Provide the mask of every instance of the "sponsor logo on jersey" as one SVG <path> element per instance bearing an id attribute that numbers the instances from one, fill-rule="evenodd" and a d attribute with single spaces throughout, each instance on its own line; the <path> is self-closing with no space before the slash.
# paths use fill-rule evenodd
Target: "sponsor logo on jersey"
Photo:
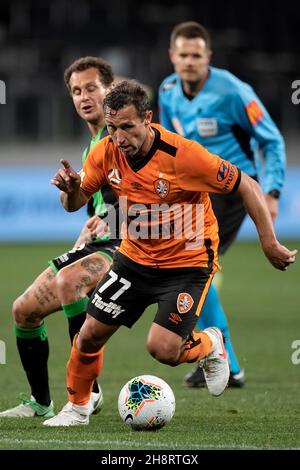
<path id="1" fill-rule="evenodd" d="M 178 295 L 177 302 L 177 308 L 179 313 L 183 314 L 188 312 L 192 307 L 194 303 L 194 301 L 190 294 L 188 293 L 181 293 Z"/>
<path id="2" fill-rule="evenodd" d="M 156 180 L 155 180 L 153 184 L 154 184 L 154 188 L 159 197 L 163 199 L 169 194 L 170 186 L 170 182 L 164 179 L 160 178 Z"/>
<path id="3" fill-rule="evenodd" d="M 216 136 L 218 133 L 218 123 L 216 118 L 198 118 L 197 121 L 197 128 L 198 132 L 201 137 L 209 137 Z"/>
<path id="4" fill-rule="evenodd" d="M 263 112 L 256 101 L 254 100 L 251 101 L 251 102 L 247 104 L 246 109 L 247 114 L 250 121 L 253 126 L 262 118 L 264 114 Z"/>
<path id="5" fill-rule="evenodd" d="M 231 183 L 234 178 L 235 174 L 234 169 L 231 165 L 230 168 L 229 174 L 227 178 L 227 180 L 224 186 L 224 189 L 227 190 L 229 189 Z"/>
<path id="6" fill-rule="evenodd" d="M 138 182 L 133 182 L 132 184 L 131 182 L 131 187 L 136 190 L 142 190 L 144 189 L 142 184 L 141 184 Z"/>
<path id="7" fill-rule="evenodd" d="M 219 167 L 217 175 L 217 180 L 220 182 L 226 179 L 228 175 L 229 169 L 229 165 L 228 165 L 223 161 L 222 161 Z"/>
<path id="8" fill-rule="evenodd" d="M 117 189 L 120 189 L 119 186 L 121 182 L 122 176 L 118 169 L 112 168 L 114 169 L 110 169 L 108 173 L 108 176 L 111 186 Z"/>

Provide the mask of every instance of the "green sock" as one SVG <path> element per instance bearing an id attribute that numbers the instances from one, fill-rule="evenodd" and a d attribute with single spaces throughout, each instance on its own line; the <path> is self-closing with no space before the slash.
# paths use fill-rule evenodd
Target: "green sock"
<path id="1" fill-rule="evenodd" d="M 86 296 L 72 303 L 68 304 L 62 304 L 62 308 L 66 317 L 69 319 L 70 318 L 75 317 L 86 311 L 87 306 L 88 304 L 89 298 L 90 297 Z"/>

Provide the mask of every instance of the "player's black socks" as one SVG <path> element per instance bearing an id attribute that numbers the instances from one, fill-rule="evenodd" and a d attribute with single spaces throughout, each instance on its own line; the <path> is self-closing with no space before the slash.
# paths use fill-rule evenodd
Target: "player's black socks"
<path id="1" fill-rule="evenodd" d="M 71 342 L 71 344 L 73 344 L 73 340 L 75 335 L 78 333 L 86 318 L 86 313 L 84 312 L 76 316 L 70 317 L 68 317 L 69 334 Z"/>
<path id="2" fill-rule="evenodd" d="M 44 323 L 36 328 L 19 328 L 15 326 L 15 332 L 17 339 L 17 345 L 22 364 L 27 376 L 27 378 L 31 388 L 31 393 L 39 405 L 49 406 L 51 401 L 50 396 L 48 376 L 48 369 L 47 365 L 49 353 L 49 346 Z"/>
<path id="3" fill-rule="evenodd" d="M 74 336 L 78 333 L 84 322 L 86 318 L 86 310 L 89 298 L 87 296 L 71 304 L 66 304 L 62 305 L 63 310 L 65 314 L 68 319 L 69 329 L 69 334 L 72 345 L 73 343 Z M 99 389 L 97 382 L 95 381 L 93 385 L 93 392 L 98 393 Z"/>

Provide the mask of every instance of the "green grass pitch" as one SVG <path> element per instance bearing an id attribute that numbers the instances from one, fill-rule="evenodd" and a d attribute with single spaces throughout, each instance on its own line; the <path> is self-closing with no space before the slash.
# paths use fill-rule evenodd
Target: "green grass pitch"
<path id="1" fill-rule="evenodd" d="M 277 271 L 269 265 L 257 244 L 236 244 L 223 260 L 224 281 L 221 294 L 229 318 L 234 345 L 246 374 L 247 384 L 243 390 L 228 389 L 220 398 L 212 398 L 206 390 L 188 389 L 184 386 L 183 378 L 192 365 L 184 365 L 174 368 L 168 367 L 155 362 L 146 351 L 145 342 L 155 307 L 150 307 L 131 331 L 123 327 L 109 342 L 106 349 L 104 370 L 100 381 L 104 392 L 105 404 L 100 414 L 91 418 L 89 426 L 66 429 L 54 429 L 43 427 L 41 418 L 19 419 L 0 419 L 0 449 L 142 449 L 146 450 L 179 449 L 300 449 L 300 366 L 292 363 L 292 342 L 300 338 L 300 260 L 285 273 Z M 64 245 L 0 245 L 1 274 L 0 293 L 0 339 L 6 343 L 6 364 L 0 364 L 0 410 L 15 406 L 19 392 L 30 392 L 17 354 L 10 310 L 13 299 L 21 293 L 44 267 L 48 259 L 65 251 L 68 247 Z M 120 389 L 130 378 L 139 374 L 151 374 L 159 376 L 168 382 L 176 396 L 176 411 L 172 422 L 160 431 L 152 433 L 131 431 L 118 417 L 117 400 Z M 66 321 L 61 311 L 46 320 L 50 349 L 49 371 L 52 395 L 57 411 L 66 403 L 65 378 L 65 366 L 69 349 Z M 300 242 L 289 242 L 288 247 L 300 249 Z"/>

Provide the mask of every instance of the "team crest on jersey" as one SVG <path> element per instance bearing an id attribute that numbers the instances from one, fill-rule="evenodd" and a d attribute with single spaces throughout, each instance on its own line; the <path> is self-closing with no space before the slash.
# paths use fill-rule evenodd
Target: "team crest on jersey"
<path id="1" fill-rule="evenodd" d="M 177 308 L 179 313 L 183 314 L 188 312 L 192 307 L 194 303 L 194 301 L 190 294 L 186 293 L 181 293 L 178 295 L 177 302 Z"/>
<path id="2" fill-rule="evenodd" d="M 155 180 L 153 184 L 154 184 L 154 188 L 159 197 L 163 199 L 164 198 L 169 194 L 170 186 L 170 182 L 164 179 L 160 178 L 156 180 Z"/>
<path id="3" fill-rule="evenodd" d="M 228 175 L 229 169 L 229 165 L 228 165 L 223 161 L 222 161 L 219 167 L 217 175 L 217 180 L 220 182 L 226 179 Z"/>
<path id="4" fill-rule="evenodd" d="M 120 189 L 119 186 L 121 182 L 122 176 L 118 169 L 112 168 L 114 169 L 110 169 L 108 173 L 108 176 L 111 186 L 117 189 Z"/>

